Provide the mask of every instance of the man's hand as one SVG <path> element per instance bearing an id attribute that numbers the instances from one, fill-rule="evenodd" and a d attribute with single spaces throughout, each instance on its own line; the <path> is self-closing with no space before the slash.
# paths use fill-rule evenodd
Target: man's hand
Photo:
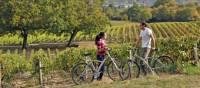
<path id="1" fill-rule="evenodd" d="M 156 49 L 155 45 L 154 47 L 153 45 L 152 49 Z"/>
<path id="2" fill-rule="evenodd" d="M 152 50 L 156 50 L 156 48 L 154 47 L 152 47 Z"/>

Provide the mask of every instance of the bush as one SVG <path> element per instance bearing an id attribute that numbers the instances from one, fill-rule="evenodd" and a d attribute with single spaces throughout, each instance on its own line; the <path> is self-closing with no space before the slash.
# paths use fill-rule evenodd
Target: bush
<path id="1" fill-rule="evenodd" d="M 200 64 L 198 62 L 198 66 L 195 66 L 188 62 L 184 63 L 183 64 L 183 73 L 190 75 L 199 75 L 200 73 Z"/>

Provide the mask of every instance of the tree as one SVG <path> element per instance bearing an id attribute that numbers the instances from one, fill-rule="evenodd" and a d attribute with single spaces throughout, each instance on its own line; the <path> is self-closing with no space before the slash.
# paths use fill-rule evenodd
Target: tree
<path id="1" fill-rule="evenodd" d="M 112 19 L 112 16 L 113 18 L 115 11 L 114 13 L 114 9 L 111 4 L 109 7 L 105 8 L 105 11 L 104 11 L 107 16 L 111 19 Z"/>
<path id="2" fill-rule="evenodd" d="M 70 46 L 72 41 L 73 41 L 77 33 L 80 31 L 86 32 L 91 31 L 95 31 L 95 29 L 102 29 L 108 25 L 109 24 L 109 20 L 108 19 L 102 11 L 101 4 L 102 6 L 102 0 L 68 0 L 66 11 L 67 11 L 66 15 L 65 15 L 67 20 L 66 21 L 66 28 L 63 30 L 65 30 L 70 33 L 71 33 L 71 36 L 67 45 Z"/>
<path id="3" fill-rule="evenodd" d="M 77 32 L 82 31 L 88 32 L 94 29 L 100 29 L 106 26 L 109 22 L 109 21 L 103 13 L 101 9 L 102 0 L 22 0 L 18 1 L 14 0 L 6 0 L 1 2 L 1 6 L 0 7 L 1 11 L 0 14 L 0 18 L 1 22 L 0 23 L 5 31 L 15 31 L 20 30 L 22 34 L 23 38 L 23 43 L 22 48 L 25 49 L 27 48 L 27 43 L 28 31 L 31 30 L 37 30 L 42 29 L 51 32 L 57 33 L 61 33 L 66 32 L 71 33 L 71 37 L 69 41 L 68 46 L 70 46 L 72 40 L 74 39 Z"/>
<path id="4" fill-rule="evenodd" d="M 188 8 L 190 7 L 182 9 L 181 9 L 177 12 L 176 17 L 178 21 L 192 21 L 199 20 L 200 18 L 200 17 L 196 9 L 192 8 Z"/>
<path id="5" fill-rule="evenodd" d="M 109 20 L 127 20 L 127 10 L 129 9 L 123 8 L 115 8 L 111 3 L 109 6 L 104 8 L 104 12 L 106 15 L 107 16 L 111 19 Z"/>
<path id="6" fill-rule="evenodd" d="M 190 7 L 198 6 L 198 3 L 200 3 L 196 0 L 188 0 L 186 6 L 192 6 Z"/>
<path id="7" fill-rule="evenodd" d="M 182 6 L 187 7 L 195 7 L 199 5 L 199 1 L 197 0 L 176 0 L 180 7 L 181 6 L 184 7 Z"/>
<path id="8" fill-rule="evenodd" d="M 154 3 L 153 7 L 158 7 L 162 5 L 168 4 L 169 5 L 176 5 L 176 3 L 177 5 L 176 0 L 158 0 Z"/>
<path id="9" fill-rule="evenodd" d="M 27 43 L 28 31 L 31 30 L 41 29 L 45 27 L 43 23 L 43 15 L 41 15 L 42 11 L 41 10 L 42 8 L 40 4 L 40 0 L 17 0 L 19 1 L 13 0 L 4 0 L 0 2 L 2 3 L 1 4 L 0 9 L 1 10 L 0 14 L 0 18 L 1 22 L 0 21 L 1 26 L 4 31 L 15 31 L 20 30 L 23 37 L 23 43 L 22 48 L 25 49 L 27 48 Z"/>
<path id="10" fill-rule="evenodd" d="M 175 19 L 176 12 L 176 8 L 175 7 L 162 6 L 158 7 L 158 8 L 154 10 L 153 19 L 157 21 L 174 21 Z"/>
<path id="11" fill-rule="evenodd" d="M 135 3 L 132 7 L 128 9 L 128 14 L 127 12 L 128 16 L 128 19 L 131 21 L 135 21 L 139 22 L 143 21 L 147 21 L 152 18 L 152 15 L 150 10 L 142 6 L 139 6 L 139 5 Z"/>

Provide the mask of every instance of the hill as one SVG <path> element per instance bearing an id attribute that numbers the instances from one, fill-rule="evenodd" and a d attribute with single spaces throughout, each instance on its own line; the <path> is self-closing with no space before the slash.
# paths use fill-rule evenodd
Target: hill
<path id="1" fill-rule="evenodd" d="M 138 3 L 144 3 L 148 6 L 152 6 L 155 2 L 157 0 L 106 0 L 106 4 L 112 4 L 116 5 L 125 4 L 131 4 L 135 1 Z M 181 4 L 186 3 L 190 3 L 188 2 L 195 1 L 200 2 L 200 0 L 176 0 L 177 2 L 177 3 Z"/>

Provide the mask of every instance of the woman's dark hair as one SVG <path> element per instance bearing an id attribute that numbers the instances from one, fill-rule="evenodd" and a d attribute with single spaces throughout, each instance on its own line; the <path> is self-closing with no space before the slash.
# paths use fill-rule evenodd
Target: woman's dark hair
<path id="1" fill-rule="evenodd" d="M 147 24 L 145 22 L 141 22 L 141 25 L 147 27 Z"/>
<path id="2" fill-rule="evenodd" d="M 96 36 L 95 40 L 95 44 L 98 45 L 98 41 L 101 41 L 99 40 L 105 36 L 105 32 L 101 32 Z"/>

